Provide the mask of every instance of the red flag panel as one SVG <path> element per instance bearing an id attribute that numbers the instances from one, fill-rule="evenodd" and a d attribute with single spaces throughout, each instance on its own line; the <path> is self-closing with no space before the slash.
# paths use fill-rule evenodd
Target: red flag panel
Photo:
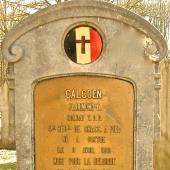
<path id="1" fill-rule="evenodd" d="M 99 56 L 101 52 L 102 48 L 102 41 L 100 36 L 98 32 L 91 28 L 90 29 L 90 34 L 91 48 L 91 62 L 95 61 Z"/>

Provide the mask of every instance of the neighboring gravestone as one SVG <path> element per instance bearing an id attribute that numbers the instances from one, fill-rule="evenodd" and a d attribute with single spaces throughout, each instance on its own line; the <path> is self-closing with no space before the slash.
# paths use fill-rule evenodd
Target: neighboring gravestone
<path id="1" fill-rule="evenodd" d="M 114 170 L 153 170 L 153 151 L 154 141 L 158 140 L 160 135 L 159 124 L 160 111 L 159 98 L 160 80 L 159 61 L 166 56 L 167 50 L 166 42 L 155 28 L 143 19 L 129 11 L 111 4 L 102 2 L 84 0 L 63 3 L 59 5 L 49 7 L 31 16 L 22 22 L 7 35 L 3 45 L 3 54 L 7 60 L 13 64 L 14 69 L 10 72 L 11 78 L 11 82 L 14 82 L 14 97 L 13 102 L 15 109 L 15 123 L 17 158 L 17 170 Z"/>

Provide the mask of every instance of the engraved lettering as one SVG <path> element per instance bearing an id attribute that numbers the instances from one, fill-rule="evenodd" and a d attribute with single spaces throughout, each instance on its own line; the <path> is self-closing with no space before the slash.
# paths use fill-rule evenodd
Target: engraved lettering
<path id="1" fill-rule="evenodd" d="M 75 133 L 80 133 L 81 131 L 81 126 L 79 125 L 75 125 L 74 127 Z"/>
<path id="2" fill-rule="evenodd" d="M 82 152 L 83 153 L 95 153 L 94 147 L 83 147 Z"/>
<path id="3" fill-rule="evenodd" d="M 75 158 L 69 158 L 68 162 L 69 160 L 68 164 L 71 165 L 80 165 L 81 163 L 81 159 L 77 157 Z"/>
<path id="4" fill-rule="evenodd" d="M 44 90 L 40 87 L 37 92 L 35 105 L 36 117 L 36 134 L 39 139 L 36 142 L 37 150 L 38 154 L 36 156 L 37 165 L 36 169 L 42 169 L 42 167 L 46 169 L 65 170 L 105 170 L 120 169 L 124 167 L 128 170 L 130 170 L 133 156 L 133 141 L 132 136 L 133 128 L 133 117 L 132 112 L 133 96 L 128 96 L 133 93 L 131 87 L 124 81 L 108 79 L 101 81 L 95 77 L 93 81 L 90 76 L 88 82 L 86 77 L 81 76 L 75 81 L 70 81 L 70 76 L 68 81 L 62 81 L 60 85 L 60 79 L 58 79 L 59 83 L 55 80 L 54 82 L 49 84 L 49 90 L 46 95 L 42 95 Z M 44 153 L 47 156 L 42 160 Z M 47 140 L 42 141 L 44 136 Z M 40 160 L 41 160 L 45 163 L 43 164 Z"/>
<path id="5" fill-rule="evenodd" d="M 84 165 L 91 165 L 91 159 L 89 158 L 84 158 Z"/>
<path id="6" fill-rule="evenodd" d="M 60 158 L 57 157 L 53 158 L 53 165 L 64 165 L 64 158 Z"/>
<path id="7" fill-rule="evenodd" d="M 110 128 L 110 132 L 113 133 L 120 133 L 121 131 L 121 130 L 120 126 L 116 125 L 115 126 L 111 126 Z"/>
<path id="8" fill-rule="evenodd" d="M 76 153 L 76 148 L 74 147 L 72 147 L 72 153 Z"/>
<path id="9" fill-rule="evenodd" d="M 68 135 L 66 135 L 62 137 L 62 142 L 64 143 L 68 143 L 69 142 Z"/>
<path id="10" fill-rule="evenodd" d="M 95 158 L 94 161 L 94 165 L 116 165 L 116 158 Z"/>
<path id="11" fill-rule="evenodd" d="M 100 104 L 101 103 L 70 103 L 69 106 L 69 110 L 72 111 L 101 111 L 102 110 Z"/>
<path id="12" fill-rule="evenodd" d="M 76 138 L 76 143 L 80 143 L 80 140 L 78 136 Z"/>
<path id="13" fill-rule="evenodd" d="M 91 133 L 101 133 L 102 132 L 101 127 L 102 126 L 95 126 L 87 125 L 89 126 L 85 126 L 84 131 L 84 132 Z"/>
<path id="14" fill-rule="evenodd" d="M 65 125 L 62 124 L 58 125 L 49 125 L 48 127 L 48 131 L 51 132 L 56 131 L 58 133 L 66 133 L 71 130 L 71 127 L 69 125 Z"/>
<path id="15" fill-rule="evenodd" d="M 102 121 L 101 116 L 102 115 L 87 115 L 88 119 L 88 121 Z"/>
<path id="16" fill-rule="evenodd" d="M 75 114 L 77 115 L 73 114 L 71 115 L 67 115 L 67 121 L 84 121 L 84 119 L 85 115 L 79 115 Z"/>
<path id="17" fill-rule="evenodd" d="M 101 153 L 104 154 L 110 154 L 111 152 L 111 148 L 109 147 L 101 147 Z"/>
<path id="18" fill-rule="evenodd" d="M 104 136 L 92 136 L 88 137 L 88 142 L 91 143 L 105 143 L 106 141 L 106 137 Z"/>
<path id="19" fill-rule="evenodd" d="M 77 89 L 67 89 L 65 92 L 65 98 L 68 99 L 101 99 L 103 95 L 102 92 L 102 90 L 100 89 L 81 89 L 83 90 Z"/>
<path id="20" fill-rule="evenodd" d="M 60 154 L 64 153 L 64 147 L 57 147 L 57 153 L 61 153 Z"/>

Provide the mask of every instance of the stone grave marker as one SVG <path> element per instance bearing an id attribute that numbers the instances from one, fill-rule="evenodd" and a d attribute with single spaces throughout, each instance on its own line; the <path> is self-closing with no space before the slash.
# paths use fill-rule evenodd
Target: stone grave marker
<path id="1" fill-rule="evenodd" d="M 161 34 L 151 25 L 146 21 L 137 15 L 129 11 L 111 4 L 98 1 L 84 0 L 67 2 L 47 8 L 29 17 L 19 24 L 11 31 L 7 35 L 3 43 L 3 54 L 7 60 L 11 63 L 11 67 L 9 84 L 14 86 L 10 103 L 14 108 L 13 115 L 15 115 L 15 131 L 17 155 L 17 170 L 153 170 L 153 150 L 154 142 L 159 140 L 160 130 L 160 109 L 159 100 L 160 78 L 159 63 L 167 54 L 167 45 Z"/>

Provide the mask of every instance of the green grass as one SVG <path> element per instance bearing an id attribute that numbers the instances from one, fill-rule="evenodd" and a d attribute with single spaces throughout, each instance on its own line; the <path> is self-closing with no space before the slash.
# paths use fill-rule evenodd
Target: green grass
<path id="1" fill-rule="evenodd" d="M 5 164 L 0 164 L 0 170 L 16 170 L 16 163 L 7 163 Z"/>

